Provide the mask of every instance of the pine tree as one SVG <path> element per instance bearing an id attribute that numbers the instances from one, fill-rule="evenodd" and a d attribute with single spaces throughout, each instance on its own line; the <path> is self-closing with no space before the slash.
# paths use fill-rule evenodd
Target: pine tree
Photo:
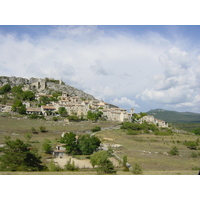
<path id="1" fill-rule="evenodd" d="M 41 157 L 37 155 L 38 154 L 30 150 L 30 148 L 28 148 L 28 144 L 26 144 L 22 141 L 18 139 L 17 139 L 14 141 L 7 139 L 5 142 L 6 145 L 2 148 L 1 147 L 1 152 L 2 150 L 3 154 L 0 158 L 0 170 L 3 171 L 38 171 L 43 170 L 43 166 L 41 161 Z"/>

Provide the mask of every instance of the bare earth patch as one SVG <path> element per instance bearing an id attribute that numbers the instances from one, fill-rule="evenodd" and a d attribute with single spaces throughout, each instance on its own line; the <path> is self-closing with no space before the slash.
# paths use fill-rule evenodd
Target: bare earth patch
<path id="1" fill-rule="evenodd" d="M 76 167 L 83 168 L 93 168 L 91 164 L 89 159 L 79 159 L 73 158 L 73 157 L 68 155 L 64 155 L 62 158 L 58 157 L 57 157 L 54 159 L 52 160 L 56 163 L 54 164 L 58 164 L 61 168 L 64 168 L 65 164 L 66 165 L 70 158 L 71 158 L 71 164 L 74 161 Z M 112 157 L 108 158 L 114 163 L 112 164 L 116 167 L 119 166 L 119 162 L 116 158 Z"/>

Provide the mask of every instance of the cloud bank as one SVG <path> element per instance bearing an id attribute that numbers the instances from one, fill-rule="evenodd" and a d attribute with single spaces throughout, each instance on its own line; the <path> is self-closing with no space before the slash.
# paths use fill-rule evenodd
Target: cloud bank
<path id="1" fill-rule="evenodd" d="M 47 34 L 34 37 L 30 34 L 25 34 L 21 33 L 20 36 L 14 33 L 10 33 L 0 32 L 0 76 L 40 77 L 52 77 L 56 79 L 62 79 L 65 83 L 83 90 L 106 102 L 115 104 L 126 109 L 134 107 L 136 111 L 147 111 L 154 108 L 174 109 L 180 111 L 191 111 L 200 112 L 200 66 L 200 56 L 199 49 L 192 49 L 182 42 L 167 39 L 157 32 L 146 32 L 142 34 L 114 31 L 111 33 L 105 29 L 101 29 L 97 26 L 56 26 L 49 28 Z"/>

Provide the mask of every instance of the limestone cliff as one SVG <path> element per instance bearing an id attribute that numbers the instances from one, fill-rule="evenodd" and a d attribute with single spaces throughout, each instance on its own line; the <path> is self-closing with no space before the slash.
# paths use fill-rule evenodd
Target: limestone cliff
<path id="1" fill-rule="evenodd" d="M 21 85 L 23 85 L 23 89 L 26 90 L 31 90 L 36 91 L 40 93 L 51 94 L 56 91 L 59 91 L 66 92 L 71 96 L 78 96 L 85 99 L 95 99 L 93 96 L 84 92 L 83 91 L 68 85 L 67 85 L 60 80 L 56 80 L 52 78 L 47 78 L 43 79 L 39 78 L 30 78 L 30 79 L 18 77 L 11 77 L 1 76 L 0 79 L 0 86 L 2 86 L 6 84 L 10 84 L 12 86 L 10 87 Z"/>

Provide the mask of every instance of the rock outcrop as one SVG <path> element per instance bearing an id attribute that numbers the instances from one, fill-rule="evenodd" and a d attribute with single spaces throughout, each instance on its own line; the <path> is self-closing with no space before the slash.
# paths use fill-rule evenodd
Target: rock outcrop
<path id="1" fill-rule="evenodd" d="M 78 89 L 71 86 L 67 85 L 60 80 L 56 80 L 52 78 L 47 78 L 43 79 L 39 78 L 30 78 L 30 79 L 18 77 L 11 77 L 1 76 L 0 79 L 0 86 L 7 84 L 11 85 L 11 87 L 21 85 L 23 85 L 23 89 L 26 90 L 31 90 L 47 94 L 51 94 L 56 91 L 66 92 L 71 96 L 78 96 L 84 99 L 92 99 L 90 100 L 96 99 L 91 95 L 86 93 L 81 90 Z"/>

